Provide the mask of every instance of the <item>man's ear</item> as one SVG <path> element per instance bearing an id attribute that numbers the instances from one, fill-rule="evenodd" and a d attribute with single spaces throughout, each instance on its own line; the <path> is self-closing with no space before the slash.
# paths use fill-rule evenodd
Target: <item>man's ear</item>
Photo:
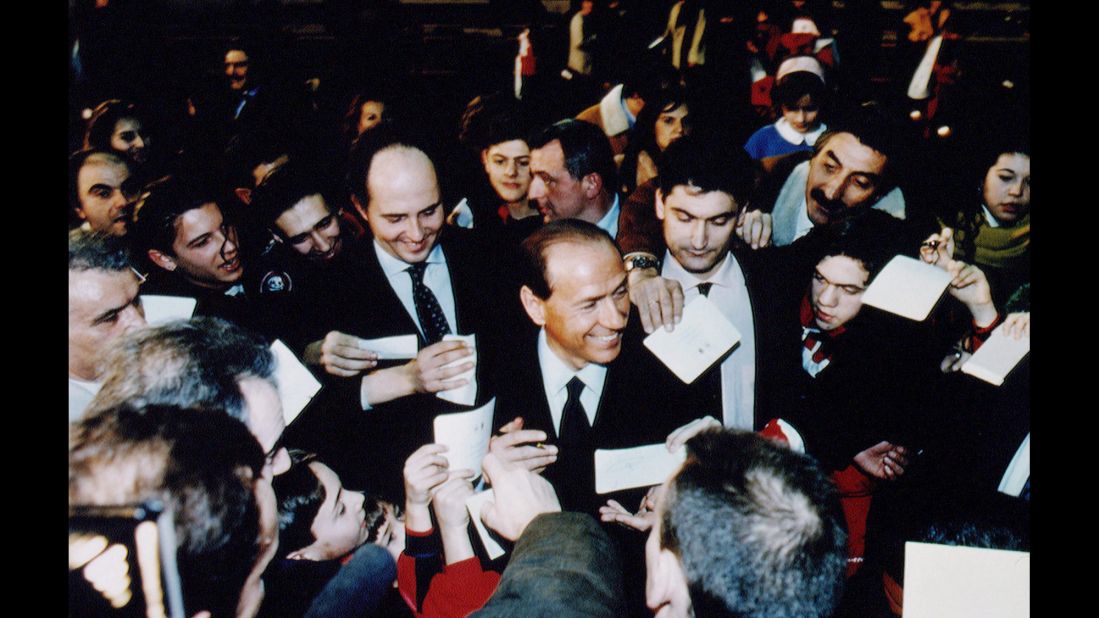
<path id="1" fill-rule="evenodd" d="M 78 217 L 82 220 L 87 220 L 87 216 L 83 208 L 78 206 L 75 210 L 75 211 Z"/>
<path id="2" fill-rule="evenodd" d="M 148 249 L 148 256 L 151 261 L 158 266 L 170 272 L 176 270 L 177 265 L 174 259 L 155 249 Z"/>
<path id="3" fill-rule="evenodd" d="M 240 187 L 234 188 L 234 192 L 236 196 L 242 203 L 251 205 L 250 204 L 252 200 L 252 190 L 248 188 Z"/>
<path id="4" fill-rule="evenodd" d="M 651 608 L 656 608 L 668 604 L 675 608 L 682 610 L 689 606 L 690 600 L 689 588 L 678 557 L 671 550 L 661 548 L 647 580 L 646 593 L 646 604 Z"/>
<path id="5" fill-rule="evenodd" d="M 350 199 L 357 213 L 364 222 L 368 221 L 367 211 L 365 206 L 361 202 L 355 193 L 350 194 Z"/>
<path id="6" fill-rule="evenodd" d="M 659 220 L 664 220 L 665 216 L 665 209 L 663 197 L 661 189 L 657 188 L 655 194 L 656 197 L 655 202 L 655 211 L 656 215 Z"/>
<path id="7" fill-rule="evenodd" d="M 582 178 L 581 183 L 583 192 L 586 198 L 593 199 L 603 190 L 603 181 L 600 175 L 594 172 L 588 174 Z"/>
<path id="8" fill-rule="evenodd" d="M 544 306 L 544 301 L 536 296 L 528 286 L 523 285 L 520 290 L 520 299 L 529 318 L 538 326 L 544 326 L 546 322 Z"/>

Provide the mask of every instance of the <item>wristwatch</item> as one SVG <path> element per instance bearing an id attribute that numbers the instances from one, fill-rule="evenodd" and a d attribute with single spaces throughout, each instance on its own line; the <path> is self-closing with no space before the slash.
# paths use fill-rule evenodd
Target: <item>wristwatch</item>
<path id="1" fill-rule="evenodd" d="M 653 268 L 659 270 L 660 266 L 660 262 L 649 254 L 638 253 L 640 254 L 632 254 L 626 257 L 624 261 L 626 271 L 630 272 L 636 269 L 642 269 Z"/>

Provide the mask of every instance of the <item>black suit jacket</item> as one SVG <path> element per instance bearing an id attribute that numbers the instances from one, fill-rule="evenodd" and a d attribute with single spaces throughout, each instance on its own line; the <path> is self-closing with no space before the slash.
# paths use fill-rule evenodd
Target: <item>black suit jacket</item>
<path id="1" fill-rule="evenodd" d="M 399 500 L 403 486 L 401 472 L 405 459 L 420 446 L 433 441 L 433 420 L 436 415 L 473 409 L 445 401 L 432 394 L 415 394 L 378 405 L 364 412 L 360 402 L 361 376 L 343 379 L 325 375 L 324 401 L 307 424 L 317 431 L 299 430 L 311 448 L 321 450 L 348 484 L 386 492 Z M 439 242 L 446 257 L 455 304 L 456 323 L 450 326 L 456 334 L 477 335 L 477 406 L 484 404 L 495 394 L 493 380 L 501 339 L 514 318 L 502 317 L 508 313 L 506 298 L 512 298 L 517 306 L 519 293 L 505 294 L 512 281 L 502 270 L 504 266 L 463 229 L 443 228 Z M 319 290 L 313 313 L 307 320 L 316 326 L 311 337 L 316 340 L 333 329 L 367 339 L 417 333 L 421 349 L 425 343 L 412 317 L 400 302 L 379 263 L 370 235 L 348 248 L 349 254 Z M 378 368 L 402 364 L 408 361 L 385 361 Z"/>
<path id="2" fill-rule="evenodd" d="M 630 321 L 619 357 L 608 365 L 604 387 L 591 431 L 590 447 L 580 452 L 559 451 L 557 462 L 547 467 L 542 474 L 554 485 L 564 509 L 595 514 L 608 498 L 616 498 L 625 505 L 637 502 L 644 490 L 634 490 L 601 496 L 595 493 L 594 478 L 576 478 L 568 474 L 570 467 L 569 459 L 575 457 L 592 458 L 595 449 L 616 449 L 663 442 L 671 431 L 694 417 L 692 410 L 683 406 L 682 385 L 642 344 L 640 322 L 634 315 Z M 537 329 L 529 325 L 511 360 L 497 379 L 498 391 L 493 427 L 498 428 L 518 416 L 524 418 L 524 429 L 538 429 L 547 433 L 547 444 L 558 444 L 558 437 L 554 428 L 537 353 Z"/>

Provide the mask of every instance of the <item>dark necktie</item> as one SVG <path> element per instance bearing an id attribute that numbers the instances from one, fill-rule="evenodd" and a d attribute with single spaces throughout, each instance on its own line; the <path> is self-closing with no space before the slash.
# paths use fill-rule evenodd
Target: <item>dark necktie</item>
<path id="1" fill-rule="evenodd" d="M 585 385 L 578 377 L 574 376 L 567 384 L 568 397 L 563 410 L 559 433 L 562 444 L 567 445 L 576 445 L 583 444 L 586 440 L 591 428 L 585 411 L 580 400 L 580 395 Z"/>
<path id="2" fill-rule="evenodd" d="M 451 330 L 444 313 L 435 295 L 423 282 L 424 273 L 427 266 L 426 261 L 411 265 L 408 269 L 412 283 L 412 292 L 417 316 L 428 346 L 441 341 L 444 335 L 449 334 Z"/>
<path id="3" fill-rule="evenodd" d="M 720 419 L 723 418 L 722 393 L 723 386 L 722 386 L 721 363 L 719 362 L 709 369 L 706 375 L 706 390 L 703 404 L 710 414 Z M 696 284 L 700 295 L 708 297 L 709 292 L 713 285 L 712 281 Z"/>

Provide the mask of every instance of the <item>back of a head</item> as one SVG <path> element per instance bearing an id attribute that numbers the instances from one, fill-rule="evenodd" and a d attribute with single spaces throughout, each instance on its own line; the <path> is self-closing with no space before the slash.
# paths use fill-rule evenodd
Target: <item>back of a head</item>
<path id="1" fill-rule="evenodd" d="M 688 459 L 670 483 L 662 512 L 660 546 L 678 554 L 688 583 L 695 614 L 767 618 L 830 616 L 842 596 L 846 558 L 846 535 L 835 486 L 813 460 L 756 434 L 723 430 L 702 433 L 687 442 Z"/>
<path id="2" fill-rule="evenodd" d="M 275 358 L 262 338 L 223 319 L 212 317 L 197 317 L 186 321 L 181 320 L 141 330 L 124 338 L 108 360 L 103 385 L 90 405 L 88 414 L 138 399 L 148 404 L 170 405 L 208 409 L 219 409 L 244 422 L 248 421 L 247 408 L 239 386 L 239 381 L 253 377 L 274 382 Z"/>
<path id="3" fill-rule="evenodd" d="M 732 196 L 738 206 L 743 209 L 747 204 L 749 196 L 755 185 L 755 166 L 745 151 L 741 148 L 732 146 L 729 142 L 700 135 L 687 135 L 673 142 L 664 152 L 658 182 L 662 195 L 667 196 L 679 185 L 700 189 L 704 192 L 721 191 Z"/>
<path id="4" fill-rule="evenodd" d="M 569 118 L 557 122 L 535 133 L 528 142 L 532 150 L 540 148 L 557 139 L 563 152 L 565 167 L 573 179 L 581 179 L 591 173 L 599 174 L 605 190 L 613 195 L 618 185 L 613 152 L 608 138 L 600 128 L 593 124 L 587 122 Z"/>
<path id="5" fill-rule="evenodd" d="M 186 608 L 190 614 L 206 608 L 216 616 L 230 616 L 234 613 L 245 581 L 252 569 L 258 550 L 259 512 L 253 487 L 265 461 L 259 446 L 243 424 L 226 416 L 171 406 L 137 404 L 109 408 L 87 416 L 70 427 L 69 462 L 69 499 L 71 505 L 108 506 L 133 504 L 152 499 L 161 501 L 173 513 L 177 550 L 177 564 Z"/>
<path id="6" fill-rule="evenodd" d="M 69 257 L 69 271 L 101 270 L 122 272 L 133 269 L 133 264 L 126 240 L 122 237 L 101 231 L 90 231 L 78 228 L 70 231 L 68 239 Z"/>

